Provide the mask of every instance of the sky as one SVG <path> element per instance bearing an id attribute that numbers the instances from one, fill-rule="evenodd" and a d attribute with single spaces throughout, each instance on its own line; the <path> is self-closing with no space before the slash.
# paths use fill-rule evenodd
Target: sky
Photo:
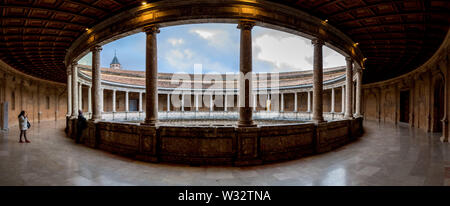
<path id="1" fill-rule="evenodd" d="M 158 54 L 158 72 L 177 73 L 175 72 L 194 73 L 194 64 L 202 64 L 202 73 L 222 73 L 239 71 L 239 50 L 240 32 L 236 24 L 190 24 L 162 28 L 157 36 Z M 312 70 L 313 48 L 310 40 L 299 36 L 271 29 L 255 26 L 252 31 L 253 72 L 284 72 Z M 115 52 L 123 69 L 145 71 L 145 33 L 141 32 L 104 45 L 101 54 L 101 67 L 109 67 Z M 325 46 L 323 48 L 324 68 L 340 66 L 345 66 L 345 58 L 340 54 Z M 78 62 L 80 64 L 91 65 L 92 56 L 90 52 Z"/>

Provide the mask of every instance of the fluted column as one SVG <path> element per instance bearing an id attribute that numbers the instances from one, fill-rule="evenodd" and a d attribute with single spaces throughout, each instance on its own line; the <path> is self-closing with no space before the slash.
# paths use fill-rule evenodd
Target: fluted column
<path id="1" fill-rule="evenodd" d="M 66 116 L 71 116 L 72 114 L 72 72 L 71 65 L 67 67 L 67 112 Z"/>
<path id="2" fill-rule="evenodd" d="M 334 113 L 335 111 L 335 90 L 336 89 L 332 88 L 331 99 L 331 111 L 329 112 Z"/>
<path id="3" fill-rule="evenodd" d="M 116 89 L 112 90 L 112 112 L 116 112 L 116 90 L 114 90 Z"/>
<path id="4" fill-rule="evenodd" d="M 312 120 L 317 123 L 323 122 L 324 121 L 323 114 L 323 58 L 322 47 L 324 43 L 323 40 L 319 39 L 315 39 L 311 41 L 314 46 L 314 55 L 313 60 L 314 58 L 313 67 L 313 109 Z"/>
<path id="5" fill-rule="evenodd" d="M 77 64 L 78 63 L 74 62 L 72 64 L 72 117 L 74 118 L 78 117 L 78 79 L 77 70 L 78 72 Z"/>
<path id="6" fill-rule="evenodd" d="M 254 22 L 248 21 L 240 21 L 237 28 L 240 29 L 240 61 L 239 92 L 239 98 L 240 102 L 239 107 L 239 118 L 238 127 L 250 127 L 255 125 L 252 119 L 251 99 L 252 95 L 252 33 L 252 29 L 254 25 Z"/>
<path id="7" fill-rule="evenodd" d="M 152 126 L 156 125 L 158 118 L 158 110 L 157 77 L 158 70 L 157 65 L 157 40 L 156 35 L 160 32 L 157 26 L 154 25 L 144 28 L 146 35 L 146 116 L 144 124 Z"/>
<path id="8" fill-rule="evenodd" d="M 350 119 L 353 118 L 352 103 L 353 82 L 353 61 L 351 57 L 346 57 L 346 66 L 347 64 L 346 73 L 346 108 L 344 118 Z"/>
<path id="9" fill-rule="evenodd" d="M 93 109 L 91 119 L 93 120 L 97 120 L 101 119 L 101 113 L 103 109 L 103 97 L 101 89 L 101 78 L 100 57 L 100 53 L 103 47 L 99 46 L 95 46 L 91 48 L 92 56 L 92 89 L 91 93 L 92 97 L 92 107 Z"/>
<path id="10" fill-rule="evenodd" d="M 361 116 L 361 111 L 362 103 L 361 99 L 362 91 L 362 70 L 363 69 L 359 68 L 356 70 L 357 74 L 357 78 L 356 91 L 355 110 L 356 108 L 355 115 L 357 117 Z"/>

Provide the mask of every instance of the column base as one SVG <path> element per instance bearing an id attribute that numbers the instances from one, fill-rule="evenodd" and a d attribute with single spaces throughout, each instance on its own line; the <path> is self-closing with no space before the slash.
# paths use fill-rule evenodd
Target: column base
<path id="1" fill-rule="evenodd" d="M 444 143 L 445 142 L 449 142 L 449 131 L 450 133 L 449 128 L 448 121 L 449 120 L 445 119 L 443 120 L 442 121 L 443 125 L 442 132 L 442 136 L 440 137 L 440 141 Z"/>
<path id="2" fill-rule="evenodd" d="M 140 125 L 149 126 L 157 126 L 155 125 L 159 122 L 156 120 L 145 120 L 144 122 L 140 123 Z"/>
<path id="3" fill-rule="evenodd" d="M 312 119 L 311 121 L 316 124 L 328 122 L 326 120 L 322 119 Z"/>
<path id="4" fill-rule="evenodd" d="M 256 127 L 257 125 L 255 124 L 253 120 L 247 121 L 243 121 L 239 120 L 237 126 L 240 127 Z"/>

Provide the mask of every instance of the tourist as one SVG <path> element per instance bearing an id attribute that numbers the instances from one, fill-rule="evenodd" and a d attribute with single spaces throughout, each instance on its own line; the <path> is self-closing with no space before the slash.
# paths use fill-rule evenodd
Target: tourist
<path id="1" fill-rule="evenodd" d="M 75 141 L 76 143 L 80 143 L 81 141 L 81 136 L 83 131 L 86 127 L 87 126 L 86 122 L 86 118 L 83 115 L 82 111 L 80 109 L 79 112 L 77 124 L 77 133 Z"/>
<path id="2" fill-rule="evenodd" d="M 26 111 L 21 111 L 18 117 L 19 122 L 20 134 L 20 139 L 19 143 L 23 143 L 22 139 L 22 135 L 24 136 L 25 140 L 26 143 L 30 143 L 29 139 L 28 141 L 27 139 L 26 132 L 29 128 L 29 124 L 27 116 L 28 115 L 24 112 Z"/>

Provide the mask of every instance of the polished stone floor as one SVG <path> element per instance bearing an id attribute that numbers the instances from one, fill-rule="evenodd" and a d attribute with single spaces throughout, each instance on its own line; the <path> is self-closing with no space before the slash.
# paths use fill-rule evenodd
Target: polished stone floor
<path id="1" fill-rule="evenodd" d="M 33 125 L 28 134 L 31 144 L 18 143 L 18 127 L 12 127 L 9 131 L 0 136 L 0 185 L 443 185 L 450 186 L 450 144 L 439 142 L 439 134 L 428 134 L 416 129 L 412 129 L 403 126 L 395 127 L 390 124 L 381 125 L 374 122 L 364 122 L 366 134 L 355 142 L 328 153 L 307 157 L 297 160 L 267 165 L 247 167 L 214 167 L 210 166 L 196 167 L 168 164 L 156 164 L 137 161 L 80 145 L 75 144 L 72 140 L 66 138 L 63 130 L 65 121 L 58 122 L 47 122 Z"/>

